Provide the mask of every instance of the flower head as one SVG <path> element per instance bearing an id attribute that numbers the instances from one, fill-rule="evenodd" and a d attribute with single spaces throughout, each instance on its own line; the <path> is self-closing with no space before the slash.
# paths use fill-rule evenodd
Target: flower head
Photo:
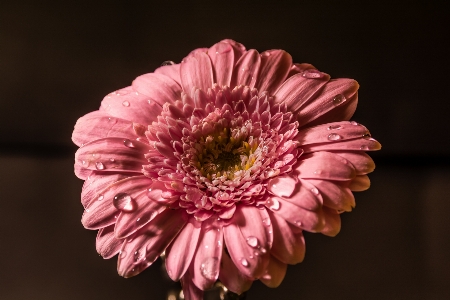
<path id="1" fill-rule="evenodd" d="M 179 65 L 168 61 L 154 72 L 137 77 L 131 86 L 106 95 L 99 110 L 88 114 L 77 121 L 72 139 L 79 147 L 75 159 L 75 174 L 85 181 L 81 197 L 85 210 L 81 221 L 87 229 L 98 230 L 97 251 L 106 259 L 118 254 L 118 273 L 125 277 L 135 276 L 149 266 L 165 251 L 167 273 L 174 280 L 181 280 L 186 299 L 200 299 L 204 290 L 212 287 L 218 279 L 232 292 L 241 293 L 249 289 L 253 281 L 258 279 L 270 287 L 277 287 L 284 278 L 287 265 L 302 262 L 306 250 L 302 230 L 334 236 L 340 231 L 340 212 L 350 211 L 356 205 L 352 192 L 368 189 L 370 183 L 366 174 L 374 170 L 374 163 L 364 151 L 380 149 L 380 144 L 372 138 L 366 128 L 350 119 L 356 107 L 358 83 L 350 79 L 330 80 L 329 75 L 319 71 L 309 64 L 294 64 L 289 54 L 282 50 L 272 50 L 259 53 L 231 40 L 224 40 L 211 47 L 193 50 Z"/>

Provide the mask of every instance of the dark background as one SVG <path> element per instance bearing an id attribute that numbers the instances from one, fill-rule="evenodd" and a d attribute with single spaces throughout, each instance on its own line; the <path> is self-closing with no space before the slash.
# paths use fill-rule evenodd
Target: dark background
<path id="1" fill-rule="evenodd" d="M 358 1 L 296 1 L 289 2 L 235 1 L 123 2 L 0 1 L 0 299 L 164 299 L 172 284 L 163 277 L 159 262 L 134 279 L 124 279 L 116 274 L 116 259 L 104 260 L 95 252 L 95 233 L 83 229 L 80 220 L 83 209 L 79 201 L 82 182 L 73 175 L 73 156 L 76 149 L 70 139 L 77 118 L 98 108 L 104 95 L 130 84 L 137 75 L 152 71 L 166 60 L 179 61 L 194 48 L 210 46 L 224 38 L 231 38 L 259 51 L 276 48 L 288 51 L 296 62 L 308 62 L 334 77 L 353 77 L 361 84 L 358 109 L 353 119 L 366 125 L 383 146 L 382 152 L 372 153 L 378 168 L 371 176 L 372 188 L 356 195 L 357 207 L 352 213 L 343 215 L 342 232 L 335 238 L 306 233 L 307 254 L 304 263 L 289 267 L 285 280 L 278 289 L 268 289 L 257 281 L 248 294 L 247 300 L 291 299 L 450 299 L 450 222 L 450 100 L 447 76 L 449 68 L 448 23 L 449 10 L 433 1 Z"/>

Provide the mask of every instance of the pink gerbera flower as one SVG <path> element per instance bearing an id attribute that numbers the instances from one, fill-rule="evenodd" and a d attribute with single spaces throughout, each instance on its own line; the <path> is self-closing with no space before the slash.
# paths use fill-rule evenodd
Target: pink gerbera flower
<path id="1" fill-rule="evenodd" d="M 352 192 L 368 189 L 370 183 L 366 174 L 374 170 L 374 162 L 364 151 L 380 149 L 380 144 L 372 138 L 366 128 L 350 119 L 356 109 L 358 83 L 350 79 L 331 80 L 329 75 L 319 71 L 309 64 L 294 64 L 290 55 L 282 50 L 272 50 L 259 53 L 231 40 L 224 40 L 211 47 L 193 50 L 180 64 L 168 62 L 154 72 L 137 77 L 130 86 L 107 95 L 98 111 L 87 114 L 77 121 L 72 139 L 80 147 L 75 156 L 75 174 L 85 181 L 81 197 L 85 210 L 81 221 L 87 229 L 98 230 L 97 251 L 106 259 L 118 254 L 118 273 L 125 277 L 135 276 L 148 267 L 165 251 L 167 274 L 175 281 L 181 280 L 186 299 L 201 299 L 204 290 L 212 287 L 218 279 L 230 290 L 239 294 L 249 289 L 253 281 L 258 279 L 271 288 L 278 286 L 285 276 L 287 265 L 303 261 L 305 250 L 303 230 L 334 236 L 340 231 L 340 212 L 350 211 L 356 205 Z"/>

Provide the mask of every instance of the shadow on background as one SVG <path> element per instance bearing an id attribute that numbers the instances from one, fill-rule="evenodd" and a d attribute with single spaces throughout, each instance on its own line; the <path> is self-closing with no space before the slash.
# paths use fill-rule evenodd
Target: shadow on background
<path id="1" fill-rule="evenodd" d="M 364 124 L 383 145 L 383 150 L 373 155 L 377 166 L 370 191 L 356 194 L 357 206 L 353 213 L 343 215 L 342 231 L 335 239 L 315 234 L 306 234 L 307 255 L 303 264 L 289 267 L 285 280 L 278 289 L 269 289 L 256 281 L 247 299 L 450 299 L 450 259 L 450 228 L 447 217 L 450 213 L 450 140 L 448 136 L 449 93 L 446 88 L 445 76 L 449 68 L 446 21 L 448 11 L 433 2 L 417 3 L 404 2 L 357 5 L 344 2 L 324 1 L 290 3 L 274 2 L 270 5 L 247 1 L 214 3 L 191 1 L 131 4 L 127 1 L 71 3 L 55 2 L 43 3 L 3 1 L 0 5 L 0 177 L 1 218 L 0 299 L 164 299 L 173 284 L 164 278 L 159 261 L 136 278 L 122 279 L 115 272 L 116 258 L 105 261 L 95 252 L 95 233 L 83 229 L 80 220 L 83 209 L 79 201 L 82 182 L 73 176 L 73 155 L 76 149 L 69 139 L 77 118 L 98 108 L 104 95 L 128 85 L 138 75 L 152 71 L 166 60 L 179 61 L 194 48 L 210 46 L 224 38 L 231 38 L 260 51 L 276 48 L 287 50 L 296 62 L 308 62 L 334 77 L 352 77 L 360 82 L 359 107 L 353 119 Z"/>

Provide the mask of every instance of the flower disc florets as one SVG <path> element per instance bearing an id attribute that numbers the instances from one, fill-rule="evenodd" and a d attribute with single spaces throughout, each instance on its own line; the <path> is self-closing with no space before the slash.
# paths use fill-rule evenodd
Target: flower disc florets
<path id="1" fill-rule="evenodd" d="M 204 220 L 214 215 L 220 218 L 227 219 L 231 218 L 239 202 L 250 204 L 258 203 L 266 192 L 267 180 L 278 175 L 291 171 L 298 157 L 297 142 L 292 140 L 297 134 L 298 122 L 292 120 L 292 113 L 287 112 L 285 105 L 275 104 L 272 97 L 247 86 L 238 86 L 231 90 L 228 86 L 221 87 L 215 85 L 205 93 L 202 89 L 193 89 L 191 95 L 182 94 L 182 99 L 170 104 L 165 104 L 160 118 L 150 126 L 146 134 L 151 144 L 157 145 L 161 143 L 168 147 L 173 146 L 176 151 L 174 155 L 178 160 L 175 172 L 177 177 L 182 178 L 183 187 L 178 189 L 179 195 L 178 204 L 190 214 L 194 214 L 197 220 Z M 161 173 L 172 173 L 172 167 L 163 165 L 157 175 L 153 172 L 146 173 L 150 178 L 158 179 Z M 152 135 L 152 132 L 160 132 L 165 129 L 168 131 L 170 136 Z M 144 168 L 151 171 L 154 165 L 148 165 Z M 147 154 L 150 159 L 153 154 Z"/>

